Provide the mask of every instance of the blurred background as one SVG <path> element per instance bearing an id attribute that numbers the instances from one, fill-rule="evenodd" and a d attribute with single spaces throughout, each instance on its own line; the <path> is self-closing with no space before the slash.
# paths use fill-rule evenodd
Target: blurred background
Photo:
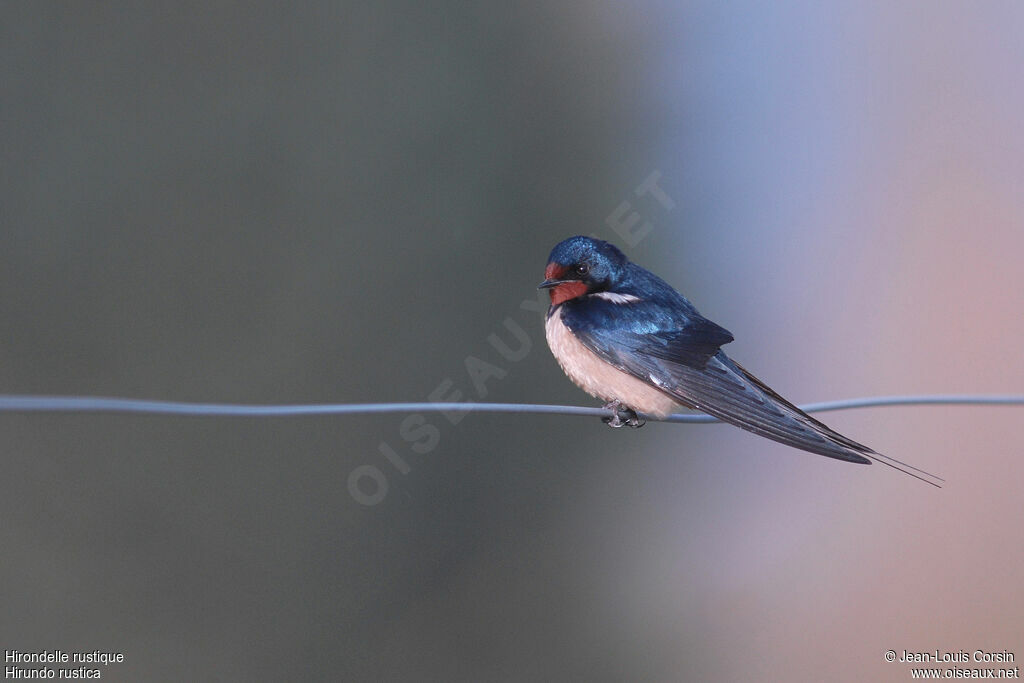
<path id="1" fill-rule="evenodd" d="M 609 239 L 689 296 L 704 314 L 735 333 L 729 353 L 793 402 L 908 393 L 1024 391 L 1024 87 L 1024 6 L 1013 2 L 795 3 L 140 3 L 5 3 L 0 11 L 0 391 L 258 403 L 474 400 L 595 405 L 563 376 L 544 343 L 536 289 L 552 245 L 579 232 Z M 7 650 L 120 650 L 126 662 L 103 672 L 110 680 L 879 680 L 909 680 L 910 665 L 884 662 L 884 651 L 1009 651 L 1024 659 L 1024 435 L 1019 407 L 905 407 L 830 413 L 823 419 L 856 440 L 947 478 L 941 491 L 881 466 L 858 467 L 789 449 L 727 426 L 650 424 L 642 430 L 608 430 L 595 418 L 482 414 L 264 419 L 196 419 L 86 415 L 0 415 L 0 641 Z"/>

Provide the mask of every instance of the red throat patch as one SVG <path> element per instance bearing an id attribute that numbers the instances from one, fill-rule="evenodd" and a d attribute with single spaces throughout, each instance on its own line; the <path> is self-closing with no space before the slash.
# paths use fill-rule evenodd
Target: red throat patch
<path id="1" fill-rule="evenodd" d="M 587 292 L 587 284 L 577 281 L 560 284 L 550 289 L 549 293 L 552 305 L 556 305 L 583 295 Z"/>
<path id="2" fill-rule="evenodd" d="M 548 264 L 545 270 L 545 279 L 561 279 L 567 268 L 557 263 L 553 262 Z"/>

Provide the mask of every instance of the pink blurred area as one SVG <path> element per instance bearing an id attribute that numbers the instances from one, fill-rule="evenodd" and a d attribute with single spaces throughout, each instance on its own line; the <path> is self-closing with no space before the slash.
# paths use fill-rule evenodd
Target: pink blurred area
<path id="1" fill-rule="evenodd" d="M 723 20 L 725 35 L 685 54 L 693 68 L 732 78 L 689 87 L 690 102 L 703 102 L 704 147 L 733 151 L 713 166 L 718 205 L 690 204 L 673 239 L 679 252 L 700 248 L 702 262 L 659 258 L 657 249 L 639 249 L 675 284 L 702 268 L 700 309 L 736 334 L 731 354 L 785 395 L 798 402 L 854 396 L 918 393 L 1021 393 L 1024 389 L 1024 93 L 1024 52 L 1018 39 L 1024 13 L 1019 4 L 908 3 L 861 6 L 845 14 L 819 8 L 768 10 L 760 29 Z M 827 423 L 876 449 L 946 478 L 942 491 L 881 466 L 858 468 L 814 458 L 720 428 L 659 433 L 657 450 L 675 451 L 683 437 L 698 468 L 666 459 L 653 466 L 659 491 L 624 523 L 612 512 L 602 522 L 621 525 L 621 542 L 636 560 L 603 576 L 607 593 L 638 646 L 677 654 L 661 671 L 676 680 L 909 680 L 911 664 L 885 662 L 885 651 L 1010 651 L 1024 659 L 1024 418 L 1019 407 L 925 407 L 875 409 L 824 416 Z M 635 536 L 638 525 L 655 532 L 640 548 Z M 599 487 L 624 477 L 616 465 Z M 706 225 L 692 227 L 688 210 L 699 212 Z"/>

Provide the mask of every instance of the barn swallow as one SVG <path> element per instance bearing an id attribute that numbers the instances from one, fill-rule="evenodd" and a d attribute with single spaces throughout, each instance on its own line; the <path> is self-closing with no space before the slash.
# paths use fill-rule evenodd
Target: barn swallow
<path id="1" fill-rule="evenodd" d="M 679 405 L 703 412 L 758 435 L 803 450 L 852 463 L 869 464 L 876 460 L 916 476 L 902 467 L 928 474 L 879 453 L 834 431 L 792 404 L 727 356 L 721 347 L 735 339 L 729 331 L 702 316 L 691 303 L 658 276 L 629 261 L 620 250 L 608 242 L 576 235 L 553 247 L 540 288 L 549 290 L 551 304 L 546 316 L 546 337 L 552 353 L 567 376 L 588 393 L 605 401 L 612 415 L 604 420 L 611 426 L 643 426 L 640 413 L 664 419 Z"/>

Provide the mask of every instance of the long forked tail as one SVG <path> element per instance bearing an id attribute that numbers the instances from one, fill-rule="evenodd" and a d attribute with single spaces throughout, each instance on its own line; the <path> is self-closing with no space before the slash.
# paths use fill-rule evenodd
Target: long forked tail
<path id="1" fill-rule="evenodd" d="M 673 397 L 686 405 L 756 434 L 799 449 L 844 461 L 863 464 L 879 462 L 941 489 L 941 478 L 874 450 L 840 434 L 796 407 L 720 351 L 711 359 L 703 370 L 690 370 L 670 392 Z"/>

